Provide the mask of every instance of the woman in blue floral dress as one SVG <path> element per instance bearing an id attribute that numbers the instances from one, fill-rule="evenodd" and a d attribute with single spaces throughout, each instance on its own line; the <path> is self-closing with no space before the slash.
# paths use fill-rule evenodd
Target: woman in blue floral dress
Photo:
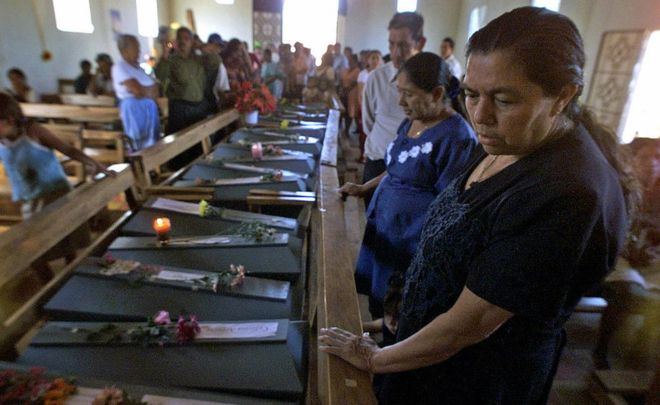
<path id="1" fill-rule="evenodd" d="M 407 116 L 398 129 L 397 136 L 387 149 L 385 159 L 387 170 L 382 175 L 362 185 L 347 183 L 340 189 L 342 193 L 359 196 L 377 187 L 367 211 L 367 224 L 357 264 L 356 282 L 359 292 L 370 296 L 370 311 L 375 319 L 383 317 L 383 304 L 388 290 L 396 291 L 416 249 L 427 208 L 435 198 L 464 167 L 477 143 L 475 134 L 466 121 L 450 106 L 458 91 L 458 81 L 452 78 L 447 66 L 438 55 L 430 53 L 420 53 L 406 61 L 397 77 L 397 84 L 400 94 L 400 104 Z M 386 324 L 392 331 L 395 327 L 388 318 Z M 399 300 L 392 296 L 392 302 L 395 306 Z"/>

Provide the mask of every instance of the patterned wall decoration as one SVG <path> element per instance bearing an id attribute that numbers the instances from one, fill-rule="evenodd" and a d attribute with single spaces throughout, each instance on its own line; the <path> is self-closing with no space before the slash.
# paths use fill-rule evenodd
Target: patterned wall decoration
<path id="1" fill-rule="evenodd" d="M 282 39 L 282 13 L 259 11 L 253 11 L 253 31 L 254 45 L 261 45 L 263 48 L 267 43 L 272 43 L 277 45 L 281 43 Z"/>
<path id="2" fill-rule="evenodd" d="M 648 38 L 648 32 L 642 31 L 612 31 L 604 33 L 601 42 L 597 61 L 587 102 L 601 123 L 610 126 L 614 131 L 618 130 L 627 105 L 633 80 L 636 66 L 640 61 L 645 44 Z"/>

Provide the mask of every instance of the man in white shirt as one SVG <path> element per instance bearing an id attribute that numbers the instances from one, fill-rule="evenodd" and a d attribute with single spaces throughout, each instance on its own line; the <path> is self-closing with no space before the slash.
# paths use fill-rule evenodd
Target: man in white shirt
<path id="1" fill-rule="evenodd" d="M 364 183 L 384 172 L 386 168 L 384 158 L 387 147 L 396 137 L 396 131 L 406 116 L 399 104 L 399 93 L 396 86 L 395 76 L 401 66 L 407 59 L 421 51 L 426 41 L 423 35 L 423 16 L 413 12 L 396 13 L 388 24 L 389 40 L 389 49 L 391 58 L 389 62 L 370 73 L 366 85 L 362 105 L 362 119 L 364 132 L 367 136 L 365 147 L 365 154 L 366 160 L 363 178 Z M 371 195 L 365 197 L 365 207 L 368 207 Z"/>
<path id="2" fill-rule="evenodd" d="M 118 40 L 117 45 L 122 58 L 112 66 L 112 80 L 116 95 L 120 102 L 119 108 L 124 132 L 130 140 L 130 150 L 136 151 L 150 146 L 157 142 L 160 137 L 160 121 L 158 107 L 154 99 L 158 96 L 158 87 L 155 81 L 139 67 L 139 60 L 140 50 L 139 43 L 136 37 L 131 35 L 121 35 Z"/>
<path id="3" fill-rule="evenodd" d="M 464 72 L 460 63 L 456 58 L 453 53 L 455 44 L 453 39 L 449 37 L 443 38 L 440 48 L 440 56 L 444 59 L 453 75 L 460 81 Z"/>

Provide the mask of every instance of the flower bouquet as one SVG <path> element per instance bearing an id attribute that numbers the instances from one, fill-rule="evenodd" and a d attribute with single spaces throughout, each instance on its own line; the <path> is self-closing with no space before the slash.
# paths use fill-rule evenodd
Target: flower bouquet
<path id="1" fill-rule="evenodd" d="M 32 368 L 29 373 L 24 373 L 13 370 L 0 371 L 0 403 L 5 404 L 64 404 L 67 398 L 76 392 L 76 387 L 71 381 L 61 378 L 50 379 L 45 377 L 43 368 Z"/>
<path id="2" fill-rule="evenodd" d="M 275 99 L 266 86 L 259 84 L 253 84 L 250 82 L 243 82 L 238 90 L 237 89 L 235 108 L 241 113 L 246 114 L 246 123 L 247 121 L 247 115 L 255 112 L 263 114 L 275 112 L 277 103 Z M 249 122 L 253 124 L 257 122 Z"/>

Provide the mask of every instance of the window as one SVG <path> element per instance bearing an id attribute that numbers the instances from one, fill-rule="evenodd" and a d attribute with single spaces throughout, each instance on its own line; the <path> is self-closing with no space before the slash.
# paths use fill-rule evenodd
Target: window
<path id="1" fill-rule="evenodd" d="M 234 4 L 234 0 L 215 0 L 216 2 L 217 3 L 223 5 L 232 5 Z"/>
<path id="2" fill-rule="evenodd" d="M 335 44 L 337 37 L 338 0 L 319 0 L 315 1 L 303 0 L 285 0 L 283 8 L 283 43 L 288 43 L 292 45 L 296 42 L 301 42 L 306 47 L 311 48 L 311 53 L 315 56 L 317 65 L 320 64 L 321 57 L 326 51 L 328 44 Z"/>
<path id="3" fill-rule="evenodd" d="M 559 11 L 560 5 L 561 0 L 532 0 L 532 6 L 537 7 L 541 7 L 545 8 L 549 10 L 558 12 Z"/>
<path id="4" fill-rule="evenodd" d="M 397 12 L 415 12 L 417 8 L 417 0 L 397 0 Z"/>
<path id="5" fill-rule="evenodd" d="M 660 117 L 657 112 L 657 92 L 660 87 L 660 78 L 657 74 L 660 69 L 660 31 L 656 31 L 651 34 L 639 67 L 637 77 L 633 80 L 634 86 L 629 99 L 629 107 L 623 118 L 622 125 L 621 142 L 628 143 L 636 137 L 643 137 L 656 138 L 660 137 Z"/>
<path id="6" fill-rule="evenodd" d="M 138 27 L 138 31 L 141 36 L 154 38 L 158 36 L 158 13 L 156 0 L 136 0 L 137 13 Z"/>
<path id="7" fill-rule="evenodd" d="M 90 5 L 89 0 L 53 0 L 53 4 L 57 29 L 61 31 L 84 33 L 91 33 L 95 30 L 92 24 Z"/>
<path id="8" fill-rule="evenodd" d="M 470 14 L 468 25 L 468 37 L 467 35 L 468 40 L 473 34 L 481 28 L 484 22 L 486 11 L 486 6 L 485 5 L 473 8 Z"/>

